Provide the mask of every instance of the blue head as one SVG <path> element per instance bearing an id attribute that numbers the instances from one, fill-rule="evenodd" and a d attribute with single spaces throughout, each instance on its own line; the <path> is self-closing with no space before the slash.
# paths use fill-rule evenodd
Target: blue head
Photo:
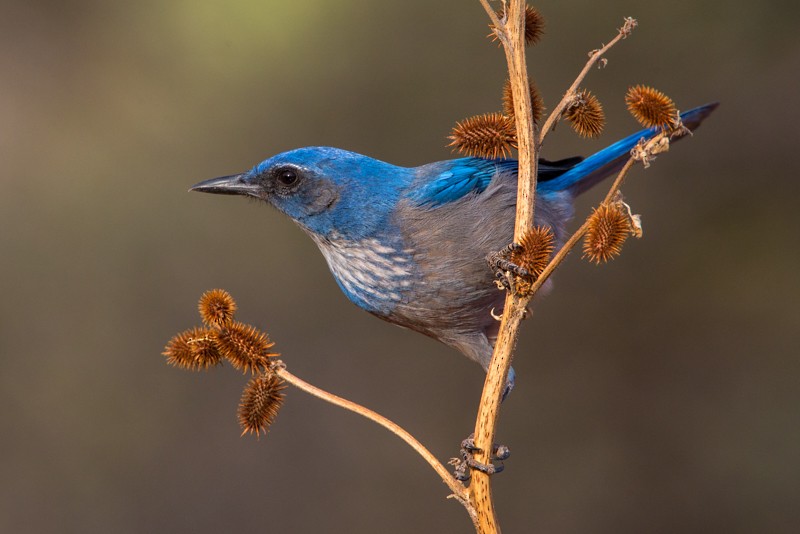
<path id="1" fill-rule="evenodd" d="M 210 193 L 243 195 L 263 200 L 287 215 L 308 232 L 327 238 L 359 239 L 370 235 L 384 223 L 396 205 L 402 190 L 411 182 L 412 172 L 362 155 L 331 147 L 306 147 L 282 153 L 263 161 L 245 173 L 208 180 L 195 185 L 190 190 Z"/>

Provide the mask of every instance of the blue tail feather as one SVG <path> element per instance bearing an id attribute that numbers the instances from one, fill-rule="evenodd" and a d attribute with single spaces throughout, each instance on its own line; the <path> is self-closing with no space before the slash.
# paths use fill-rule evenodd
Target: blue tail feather
<path id="1" fill-rule="evenodd" d="M 639 131 L 615 143 L 580 162 L 570 169 L 557 177 L 540 183 L 539 187 L 544 190 L 559 191 L 569 190 L 573 195 L 580 194 L 605 178 L 617 172 L 623 167 L 629 156 L 631 150 L 642 138 L 651 139 L 658 131 L 657 127 Z M 686 127 L 693 131 L 719 104 L 715 102 L 691 110 L 681 114 L 682 121 Z"/>

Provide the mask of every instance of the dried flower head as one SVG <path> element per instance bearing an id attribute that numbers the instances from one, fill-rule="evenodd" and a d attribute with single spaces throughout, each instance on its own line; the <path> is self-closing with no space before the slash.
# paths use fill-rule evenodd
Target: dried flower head
<path id="1" fill-rule="evenodd" d="M 630 17 L 625 17 L 623 26 L 619 30 L 620 34 L 622 34 L 623 39 L 628 37 L 632 32 L 638 25 L 638 21 Z"/>
<path id="2" fill-rule="evenodd" d="M 238 410 L 239 423 L 243 430 L 242 434 L 253 433 L 259 436 L 262 431 L 266 434 L 278 413 L 285 397 L 282 391 L 286 387 L 284 381 L 274 373 L 266 373 L 252 378 L 244 390 Z"/>
<path id="3" fill-rule="evenodd" d="M 452 140 L 448 146 L 454 147 L 457 151 L 470 156 L 476 156 L 488 158 L 507 157 L 516 146 L 517 141 L 514 123 L 511 119 L 499 113 L 489 113 L 478 116 L 474 116 L 457 123 L 448 139 Z"/>
<path id="4" fill-rule="evenodd" d="M 524 33 L 525 43 L 528 45 L 536 44 L 541 38 L 544 32 L 544 18 L 539 11 L 529 5 L 525 5 L 525 24 Z M 505 11 L 502 6 L 496 13 L 498 18 L 502 21 L 505 19 Z M 492 31 L 489 35 L 493 40 L 498 41 L 494 26 L 489 24 Z"/>
<path id="5" fill-rule="evenodd" d="M 595 137 L 601 133 L 605 123 L 605 117 L 603 109 L 598 99 L 587 90 L 584 89 L 577 93 L 572 102 L 564 111 L 563 117 L 570 121 L 573 128 L 578 134 L 584 137 Z"/>
<path id="6" fill-rule="evenodd" d="M 537 226 L 529 229 L 524 235 L 519 243 L 520 247 L 514 250 L 511 255 L 511 261 L 515 264 L 527 270 L 533 277 L 535 281 L 549 263 L 554 247 L 554 236 L 550 227 L 542 226 Z"/>
<path id="7" fill-rule="evenodd" d="M 265 369 L 268 364 L 268 359 L 279 354 L 268 351 L 274 344 L 266 335 L 252 326 L 237 322 L 231 322 L 214 334 L 215 340 L 221 354 L 237 369 L 242 369 L 245 373 L 249 371 L 255 372 Z"/>
<path id="8" fill-rule="evenodd" d="M 585 235 L 583 250 L 583 257 L 597 264 L 608 261 L 621 253 L 622 246 L 631 232 L 630 216 L 620 202 L 602 203 L 598 208 L 594 209 L 588 220 L 589 224 L 588 229 Z"/>
<path id="9" fill-rule="evenodd" d="M 534 81 L 529 79 L 529 87 L 531 104 L 532 118 L 534 123 L 538 123 L 541 119 L 544 111 L 544 103 L 542 98 Z M 510 80 L 506 80 L 503 90 L 503 95 L 502 99 L 503 105 L 503 113 L 513 121 L 515 120 L 514 103 Z"/>
<path id="10" fill-rule="evenodd" d="M 673 101 L 665 94 L 653 88 L 642 85 L 638 85 L 629 88 L 625 98 L 628 110 L 634 117 L 638 121 L 646 127 L 654 127 L 671 128 L 678 118 L 678 114 L 677 109 Z"/>
<path id="11" fill-rule="evenodd" d="M 633 160 L 642 162 L 644 168 L 648 168 L 657 155 L 668 151 L 670 146 L 670 137 L 665 130 L 649 140 L 643 138 L 632 148 L 630 153 Z"/>
<path id="12" fill-rule="evenodd" d="M 630 229 L 631 235 L 637 238 L 642 238 L 643 234 L 643 229 L 641 215 L 633 213 L 631 206 L 623 201 L 621 193 L 618 190 L 617 196 L 620 206 L 624 208 L 629 218 Z"/>
<path id="13" fill-rule="evenodd" d="M 213 331 L 203 328 L 194 328 L 178 334 L 171 339 L 166 346 L 163 354 L 167 359 L 168 364 L 181 368 L 191 370 L 204 370 L 221 362 L 221 355 L 215 343 Z"/>
<path id="14" fill-rule="evenodd" d="M 214 289 L 205 292 L 201 297 L 198 304 L 198 308 L 203 322 L 210 326 L 219 328 L 233 320 L 234 314 L 237 308 L 235 301 L 227 291 L 220 289 Z"/>

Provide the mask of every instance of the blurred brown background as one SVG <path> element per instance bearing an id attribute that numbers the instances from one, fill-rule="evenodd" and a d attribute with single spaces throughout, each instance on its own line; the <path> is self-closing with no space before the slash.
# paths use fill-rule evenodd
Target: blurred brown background
<path id="1" fill-rule="evenodd" d="M 470 532 L 470 522 L 431 470 L 401 442 L 374 425 L 293 390 L 267 439 L 240 438 L 235 413 L 244 377 L 227 367 L 195 375 L 167 367 L 160 353 L 169 336 L 198 322 L 194 303 L 206 288 L 225 287 L 239 300 L 241 318 L 268 330 L 294 373 L 377 410 L 406 426 L 444 460 L 471 429 L 483 378 L 479 368 L 443 345 L 372 318 L 345 301 L 311 241 L 277 212 L 243 200 L 186 193 L 198 180 L 243 170 L 271 154 L 303 145 L 335 145 L 408 166 L 452 157 L 443 140 L 456 119 L 497 109 L 505 68 L 502 52 L 485 38 L 487 20 L 477 0 L 377 2 L 145 1 L 141 2 L 1 0 L 0 5 L 0 276 L 3 298 L 0 307 L 0 531 L 41 533 L 242 532 Z M 548 24 L 545 40 L 530 52 L 530 67 L 551 107 L 584 63 L 587 51 L 609 40 L 625 15 L 639 18 L 640 28 L 610 53 L 608 68 L 592 72 L 587 84 L 603 100 L 610 122 L 601 141 L 584 141 L 562 127 L 549 140 L 544 155 L 554 158 L 590 153 L 637 128 L 623 108 L 626 86 L 643 82 L 668 92 L 684 110 L 715 99 L 724 104 L 697 134 L 628 182 L 625 195 L 644 219 L 645 239 L 629 243 L 622 258 L 599 269 L 572 256 L 526 326 L 516 359 L 517 388 L 503 410 L 499 437 L 514 453 L 496 482 L 497 504 L 504 532 L 798 532 L 800 526 L 800 389 L 797 199 L 800 54 L 797 2 L 620 2 L 539 2 Z M 578 205 L 584 214 L 599 190 Z"/>

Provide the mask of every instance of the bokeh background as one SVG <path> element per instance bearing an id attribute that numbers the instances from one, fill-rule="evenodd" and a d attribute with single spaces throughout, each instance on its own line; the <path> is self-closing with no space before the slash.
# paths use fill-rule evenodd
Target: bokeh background
<path id="1" fill-rule="evenodd" d="M 314 244 L 286 219 L 254 201 L 186 193 L 189 186 L 202 179 L 244 170 L 269 155 L 302 145 L 335 145 L 408 167 L 451 157 L 444 140 L 456 119 L 498 109 L 505 68 L 502 52 L 485 38 L 488 23 L 478 1 L 105 1 L 1 0 L 0 5 L 0 468 L 0 531 L 33 533 L 250 532 L 470 532 L 470 522 L 431 470 L 401 442 L 374 425 L 293 390 L 267 438 L 240 437 L 235 412 L 245 377 L 227 367 L 196 375 L 167 367 L 160 353 L 170 336 L 198 322 L 194 304 L 204 289 L 225 287 L 239 300 L 241 318 L 269 331 L 292 371 L 321 386 L 370 406 L 406 426 L 444 460 L 471 429 L 483 379 L 479 368 L 446 347 L 363 314 L 341 295 Z M 621 258 L 599 269 L 573 255 L 556 276 L 555 290 L 537 302 L 516 354 L 517 388 L 504 406 L 498 437 L 514 451 L 505 473 L 495 479 L 497 507 L 506 532 L 796 532 L 800 530 L 800 300 L 798 236 L 797 90 L 800 71 L 799 4 L 787 1 L 561 2 L 543 0 L 537 4 L 547 18 L 547 37 L 529 53 L 530 68 L 551 107 L 586 60 L 586 52 L 611 38 L 624 15 L 639 18 L 640 28 L 611 52 L 607 69 L 592 72 L 587 84 L 604 102 L 610 124 L 600 141 L 581 140 L 562 127 L 548 140 L 544 156 L 556 158 L 590 153 L 637 128 L 624 109 L 623 95 L 628 85 L 646 82 L 669 93 L 683 109 L 718 99 L 723 105 L 698 132 L 625 185 L 626 197 L 644 218 L 645 240 L 630 242 Z M 602 192 L 594 191 L 578 204 L 584 214 Z"/>

